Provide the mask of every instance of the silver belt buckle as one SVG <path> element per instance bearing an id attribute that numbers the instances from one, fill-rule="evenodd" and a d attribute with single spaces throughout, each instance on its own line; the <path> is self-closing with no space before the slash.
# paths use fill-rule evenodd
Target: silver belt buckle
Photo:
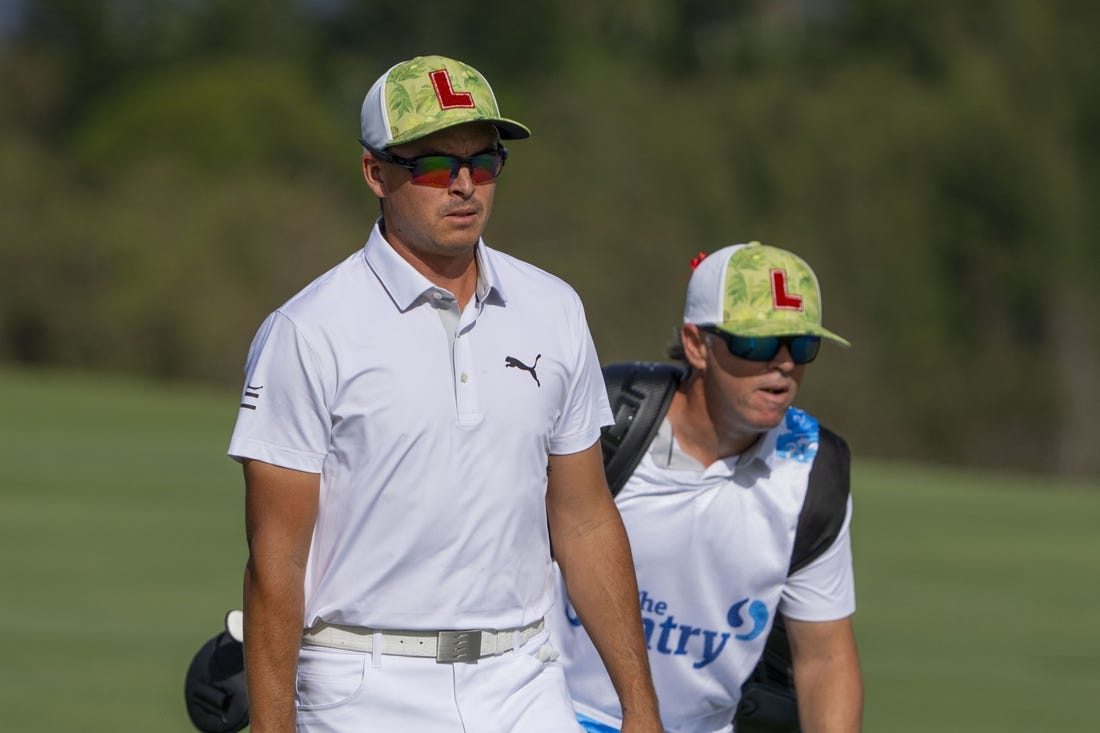
<path id="1" fill-rule="evenodd" d="M 481 657 L 481 631 L 473 630 L 469 631 L 439 631 L 437 639 L 437 662 L 475 662 Z"/>

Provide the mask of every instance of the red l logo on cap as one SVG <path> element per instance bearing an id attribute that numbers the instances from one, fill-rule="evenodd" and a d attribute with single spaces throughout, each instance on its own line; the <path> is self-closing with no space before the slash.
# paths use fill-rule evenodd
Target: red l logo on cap
<path id="1" fill-rule="evenodd" d="M 771 277 L 773 300 L 774 307 L 777 309 L 785 309 L 802 310 L 802 296 L 797 294 L 791 294 L 787 292 L 787 275 L 785 270 L 777 269 L 771 271 Z"/>
<path id="2" fill-rule="evenodd" d="M 472 95 L 468 92 L 457 92 L 453 90 L 448 71 L 443 69 L 430 72 L 429 76 L 441 108 L 442 109 L 465 108 L 474 108 L 475 106 Z"/>

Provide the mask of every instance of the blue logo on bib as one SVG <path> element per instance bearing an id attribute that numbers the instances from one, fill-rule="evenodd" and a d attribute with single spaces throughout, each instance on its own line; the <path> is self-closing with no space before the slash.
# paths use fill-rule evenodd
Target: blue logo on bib
<path id="1" fill-rule="evenodd" d="M 776 444 L 776 454 L 780 457 L 805 463 L 813 460 L 819 448 L 819 424 L 817 420 L 807 413 L 799 409 L 792 407 L 787 410 L 785 421 L 786 431 L 778 436 Z"/>
<path id="2" fill-rule="evenodd" d="M 762 633 L 768 622 L 769 615 L 766 604 L 759 600 L 753 600 L 749 603 L 750 599 L 746 598 L 734 604 L 729 610 L 727 616 L 727 621 L 732 628 L 740 628 L 745 622 L 741 614 L 742 607 L 749 602 L 748 613 L 753 623 L 752 628 L 746 633 L 737 634 L 735 638 L 744 641 L 750 641 L 756 638 Z"/>
<path id="3" fill-rule="evenodd" d="M 641 590 L 640 597 L 643 626 L 648 649 L 658 654 L 677 656 L 688 655 L 695 658 L 691 665 L 697 669 L 707 666 L 719 657 L 731 637 L 730 632 L 717 629 L 708 629 L 686 623 L 674 615 L 667 602 L 649 597 L 647 591 Z M 727 611 L 726 620 L 732 629 L 742 629 L 751 623 L 751 627 L 732 636 L 739 641 L 750 642 L 760 637 L 767 627 L 770 615 L 766 604 L 760 600 L 745 598 L 734 603 Z M 571 604 L 567 602 L 564 608 L 565 617 L 571 625 L 579 627 L 580 622 L 572 608 Z"/>

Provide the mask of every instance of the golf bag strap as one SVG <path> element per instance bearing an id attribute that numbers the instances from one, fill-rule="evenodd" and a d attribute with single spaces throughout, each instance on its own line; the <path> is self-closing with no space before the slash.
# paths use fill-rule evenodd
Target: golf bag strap
<path id="1" fill-rule="evenodd" d="M 850 453 L 847 443 L 840 436 L 823 426 L 819 426 L 819 448 L 811 468 L 806 496 L 799 516 L 789 573 L 793 573 L 801 569 L 818 557 L 834 543 L 844 523 L 850 487 Z"/>
<path id="2" fill-rule="evenodd" d="M 603 366 L 603 374 L 613 415 L 614 423 L 601 431 L 601 444 L 605 472 L 609 488 L 613 496 L 617 495 L 631 475 L 657 433 L 683 375 L 682 369 L 673 365 L 648 362 L 621 362 Z"/>

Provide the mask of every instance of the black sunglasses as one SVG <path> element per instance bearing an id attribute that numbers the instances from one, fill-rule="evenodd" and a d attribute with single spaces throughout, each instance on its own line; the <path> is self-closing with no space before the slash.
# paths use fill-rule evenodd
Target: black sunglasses
<path id="1" fill-rule="evenodd" d="M 468 166 L 474 185 L 481 185 L 492 182 L 498 177 L 507 158 L 508 150 L 501 144 L 494 149 L 468 157 L 439 154 L 430 154 L 407 158 L 395 155 L 387 151 L 374 148 L 361 139 L 361 144 L 376 158 L 405 168 L 411 172 L 411 182 L 416 185 L 445 188 L 451 185 L 458 175 L 463 166 Z"/>
<path id="2" fill-rule="evenodd" d="M 772 360 L 778 353 L 781 346 L 786 346 L 795 364 L 805 364 L 813 361 L 818 353 L 821 339 L 817 336 L 806 335 L 751 337 L 734 335 L 712 325 L 699 326 L 700 330 L 719 336 L 724 342 L 731 355 L 754 362 L 766 362 Z"/>

